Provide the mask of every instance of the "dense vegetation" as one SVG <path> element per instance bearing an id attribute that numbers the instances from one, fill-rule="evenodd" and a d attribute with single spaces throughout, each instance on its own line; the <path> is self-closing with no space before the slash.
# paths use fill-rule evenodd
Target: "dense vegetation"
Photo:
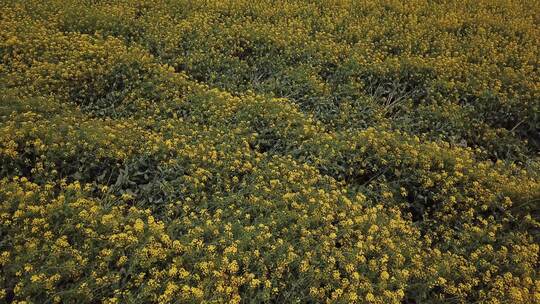
<path id="1" fill-rule="evenodd" d="M 29 303 L 298 303 L 540 303 L 539 253 L 540 249 L 540 2 L 503 0 L 378 0 L 262 1 L 118 0 L 0 0 L 0 302 Z"/>

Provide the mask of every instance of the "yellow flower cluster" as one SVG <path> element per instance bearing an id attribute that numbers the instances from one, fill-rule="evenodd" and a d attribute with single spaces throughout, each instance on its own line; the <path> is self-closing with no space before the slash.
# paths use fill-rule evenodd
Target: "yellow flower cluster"
<path id="1" fill-rule="evenodd" d="M 540 303 L 539 254 L 540 149 L 539 125 L 540 75 L 536 67 L 539 56 L 538 1 L 347 1 L 139 1 L 109 0 L 103 1 L 15 0 L 6 2 L 0 20 L 0 303 L 261 303 Z"/>

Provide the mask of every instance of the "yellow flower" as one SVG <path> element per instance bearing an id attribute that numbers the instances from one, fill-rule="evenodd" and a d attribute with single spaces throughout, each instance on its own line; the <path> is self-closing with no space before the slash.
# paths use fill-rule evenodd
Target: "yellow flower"
<path id="1" fill-rule="evenodd" d="M 133 228 L 134 226 L 135 231 L 140 232 L 144 231 L 145 224 L 144 223 L 141 219 L 137 219 L 135 222 Z"/>
<path id="2" fill-rule="evenodd" d="M 375 296 L 371 293 L 367 293 L 366 298 L 365 296 L 366 301 L 370 302 L 374 302 L 375 300 Z"/>
<path id="3" fill-rule="evenodd" d="M 229 265 L 229 269 L 232 273 L 236 273 L 239 269 L 238 262 L 237 264 L 236 260 L 233 260 Z"/>
<path id="4" fill-rule="evenodd" d="M 251 279 L 250 285 L 253 289 L 254 288 L 258 287 L 261 282 L 259 279 L 253 279 L 252 281 Z"/>

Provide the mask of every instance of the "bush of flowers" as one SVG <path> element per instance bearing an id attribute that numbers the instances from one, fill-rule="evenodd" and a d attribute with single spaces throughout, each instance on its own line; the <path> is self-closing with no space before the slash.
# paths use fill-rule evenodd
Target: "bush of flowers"
<path id="1" fill-rule="evenodd" d="M 4 0 L 0 23 L 0 303 L 540 303 L 539 255 L 540 251 L 540 97 L 538 1 L 291 1 L 107 1 Z"/>

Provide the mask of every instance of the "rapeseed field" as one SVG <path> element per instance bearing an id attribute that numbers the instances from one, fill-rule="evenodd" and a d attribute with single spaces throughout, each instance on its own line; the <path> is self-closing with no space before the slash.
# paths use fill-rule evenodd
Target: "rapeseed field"
<path id="1" fill-rule="evenodd" d="M 249 0 L 0 0 L 0 303 L 502 303 L 540 303 L 540 0 L 308 0 L 285 1 Z"/>

